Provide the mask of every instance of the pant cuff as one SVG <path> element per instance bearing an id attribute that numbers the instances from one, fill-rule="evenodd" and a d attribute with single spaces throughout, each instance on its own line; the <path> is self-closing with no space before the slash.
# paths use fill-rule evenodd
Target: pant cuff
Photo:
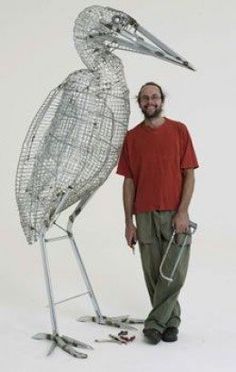
<path id="1" fill-rule="evenodd" d="M 151 329 L 149 328 L 155 329 L 161 333 L 162 335 L 163 331 L 164 333 L 165 327 L 161 325 L 154 321 L 145 321 L 144 324 L 144 328 L 147 329 Z"/>
<path id="2" fill-rule="evenodd" d="M 180 319 L 174 318 L 172 319 L 171 319 L 167 322 L 166 326 L 167 328 L 172 327 L 178 328 L 180 324 Z"/>

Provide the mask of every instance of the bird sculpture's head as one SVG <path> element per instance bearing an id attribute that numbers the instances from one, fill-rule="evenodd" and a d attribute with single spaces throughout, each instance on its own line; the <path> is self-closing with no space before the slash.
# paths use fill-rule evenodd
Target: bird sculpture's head
<path id="1" fill-rule="evenodd" d="M 74 33 L 74 39 L 76 48 L 84 62 L 88 65 L 88 60 L 91 55 L 96 55 L 96 53 L 103 52 L 110 53 L 116 49 L 124 50 L 153 56 L 189 69 L 194 70 L 190 63 L 167 46 L 140 25 L 129 15 L 121 11 L 109 7 L 95 6 L 87 7 L 80 13 L 75 22 Z"/>

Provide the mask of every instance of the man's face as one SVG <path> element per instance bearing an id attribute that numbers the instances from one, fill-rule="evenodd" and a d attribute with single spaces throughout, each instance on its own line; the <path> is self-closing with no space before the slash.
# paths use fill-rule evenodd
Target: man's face
<path id="1" fill-rule="evenodd" d="M 141 91 L 139 105 L 146 119 L 158 118 L 160 115 L 162 111 L 163 103 L 162 101 L 160 89 L 158 87 L 151 85 L 146 85 Z"/>

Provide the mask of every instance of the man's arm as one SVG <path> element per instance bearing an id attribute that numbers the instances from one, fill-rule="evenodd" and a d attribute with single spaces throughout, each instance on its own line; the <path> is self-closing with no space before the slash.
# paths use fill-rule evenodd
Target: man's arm
<path id="1" fill-rule="evenodd" d="M 177 233 L 183 233 L 187 231 L 188 231 L 189 225 L 188 207 L 189 207 L 193 192 L 194 188 L 195 179 L 194 178 L 194 169 L 186 169 L 184 170 L 183 181 L 183 186 L 181 200 L 176 214 L 173 219 L 173 224 Z"/>
<path id="2" fill-rule="evenodd" d="M 125 177 L 123 185 L 123 200 L 125 216 L 125 235 L 127 242 L 130 247 L 132 247 L 135 241 L 136 242 L 137 241 L 137 237 L 136 228 L 133 222 L 133 209 L 135 194 L 135 189 L 133 180 L 130 178 Z"/>

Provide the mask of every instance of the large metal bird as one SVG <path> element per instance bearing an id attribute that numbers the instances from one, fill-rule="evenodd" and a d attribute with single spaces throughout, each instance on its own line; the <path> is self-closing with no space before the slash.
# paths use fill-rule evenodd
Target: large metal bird
<path id="1" fill-rule="evenodd" d="M 56 345 L 78 358 L 87 356 L 75 350 L 72 346 L 90 347 L 65 336 L 59 337 L 46 248 L 47 242 L 66 238 L 70 240 L 84 278 L 96 315 L 95 320 L 100 323 L 121 325 L 122 318 L 107 318 L 102 315 L 72 234 L 72 226 L 75 218 L 99 186 L 103 184 L 116 164 L 127 128 L 129 117 L 129 93 L 125 79 L 122 62 L 112 51 L 119 49 L 149 55 L 193 70 L 192 65 L 143 28 L 128 14 L 108 7 L 92 6 L 83 10 L 76 19 L 74 29 L 74 42 L 81 59 L 88 68 L 73 72 L 58 87 L 51 91 L 36 115 L 25 138 L 19 161 L 16 179 L 16 197 L 22 225 L 28 244 L 40 240 L 52 325 L 52 334 L 37 334 L 35 338 L 53 340 L 51 352 Z M 63 228 L 56 221 L 61 212 L 76 202 L 80 202 L 69 219 L 67 228 Z M 63 236 L 50 239 L 46 238 L 46 233 L 53 224 L 65 232 Z"/>

